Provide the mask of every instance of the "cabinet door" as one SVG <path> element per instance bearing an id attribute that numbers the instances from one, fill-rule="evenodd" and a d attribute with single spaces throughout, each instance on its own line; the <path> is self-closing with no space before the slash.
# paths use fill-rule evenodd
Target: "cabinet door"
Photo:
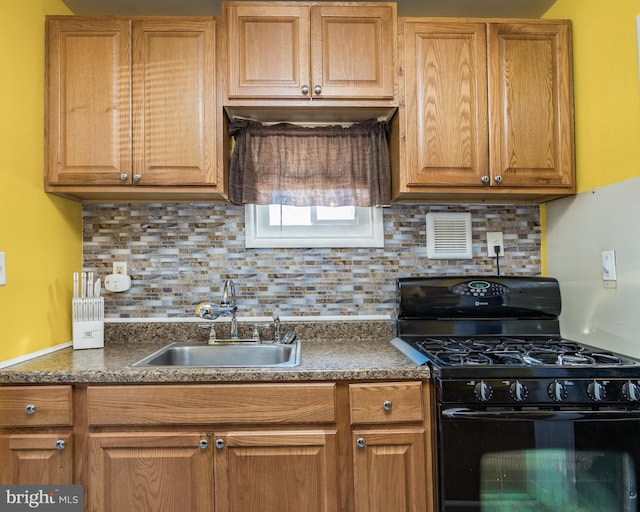
<path id="1" fill-rule="evenodd" d="M 406 165 L 402 167 L 401 188 L 414 192 L 427 191 L 433 192 L 433 187 L 482 186 L 482 176 L 488 174 L 488 138 L 486 62 L 486 31 L 484 23 L 445 22 L 403 22 L 404 62 L 406 110 Z"/>
<path id="2" fill-rule="evenodd" d="M 71 434 L 41 433 L 43 434 L 0 434 L 0 484 L 39 484 L 60 485 L 73 483 L 73 450 Z"/>
<path id="3" fill-rule="evenodd" d="M 570 23 L 501 23 L 489 25 L 488 60 L 489 64 L 490 146 L 492 179 L 501 186 L 552 187 L 573 185 L 573 126 L 571 68 Z"/>
<path id="4" fill-rule="evenodd" d="M 251 432 L 237 432 L 216 436 L 215 463 L 216 478 L 215 485 L 216 512 L 263 512 L 267 511 L 290 512 L 329 512 L 338 510 L 336 436 L 336 431 L 288 431 L 259 433 Z"/>
<path id="5" fill-rule="evenodd" d="M 425 456 L 424 445 L 425 429 L 395 429 L 393 430 L 362 430 L 353 432 L 354 487 L 355 491 L 355 512 L 423 512 L 426 508 Z"/>
<path id="6" fill-rule="evenodd" d="M 226 7 L 229 33 L 229 98 L 243 97 L 248 98 L 290 98 L 303 99 L 310 96 L 309 61 L 310 19 L 308 6 L 255 4 L 246 2 L 248 4 L 230 4 Z M 307 92 L 303 92 L 304 85 Z"/>
<path id="7" fill-rule="evenodd" d="M 49 19 L 47 25 L 47 131 L 46 135 L 47 157 L 47 182 L 55 185 L 92 184 L 122 184 L 121 174 L 126 174 L 124 183 L 128 183 L 131 168 L 130 107 L 130 21 L 112 18 L 65 18 Z"/>
<path id="8" fill-rule="evenodd" d="M 311 45 L 312 81 L 309 85 L 314 97 L 325 98 L 353 98 L 357 99 L 374 98 L 393 98 L 395 94 L 394 54 L 396 35 L 396 23 L 395 6 L 389 5 L 378 6 L 370 5 L 364 6 L 324 5 L 320 4 L 311 8 Z"/>
<path id="9" fill-rule="evenodd" d="M 199 185 L 216 183 L 216 159 L 215 130 L 216 126 L 215 59 L 215 27 L 213 18 L 185 19 L 168 18 L 159 20 L 145 19 L 133 22 L 133 183 L 141 185 Z"/>
<path id="10" fill-rule="evenodd" d="M 88 487 L 89 511 L 103 511 L 172 512 L 178 510 L 196 512 L 213 511 L 213 458 L 210 446 L 200 447 L 201 440 L 209 443 L 209 436 L 195 433 L 125 433 L 90 434 L 90 442 Z"/>

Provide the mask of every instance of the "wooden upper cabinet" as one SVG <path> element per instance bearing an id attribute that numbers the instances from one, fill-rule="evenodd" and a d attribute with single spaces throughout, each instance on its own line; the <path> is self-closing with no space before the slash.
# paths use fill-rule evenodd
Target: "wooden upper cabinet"
<path id="1" fill-rule="evenodd" d="M 310 28 L 309 6 L 304 5 L 267 5 L 244 2 L 240 4 L 226 4 L 229 36 L 229 97 L 301 97 L 303 85 L 308 87 L 310 80 L 309 52 Z"/>
<path id="2" fill-rule="evenodd" d="M 131 66 L 130 21 L 113 18 L 79 18 L 66 17 L 48 19 L 47 62 L 47 183 L 52 184 L 93 184 L 120 183 L 122 173 L 130 173 L 132 164 L 131 145 L 131 129 L 130 70 Z"/>
<path id="3" fill-rule="evenodd" d="M 215 183 L 215 123 L 216 115 L 214 86 L 215 76 L 215 37 L 214 20 L 210 18 L 197 20 L 142 20 L 133 22 L 133 180 L 143 185 L 192 185 Z"/>
<path id="4" fill-rule="evenodd" d="M 158 198 L 189 193 L 188 187 L 206 186 L 208 191 L 222 192 L 222 163 L 216 151 L 222 121 L 216 110 L 217 96 L 215 55 L 216 41 L 215 20 L 211 18 L 172 17 L 123 19 L 107 17 L 49 17 L 48 22 L 47 81 L 48 85 L 46 190 L 87 198 L 133 197 L 142 198 L 148 192 Z"/>
<path id="5" fill-rule="evenodd" d="M 486 29 L 484 23 L 436 22 L 405 23 L 405 50 L 404 71 L 406 78 L 406 112 L 407 124 L 406 137 L 408 166 L 405 187 L 474 186 L 480 184 L 482 175 L 488 170 L 487 78 L 486 73 Z"/>
<path id="6" fill-rule="evenodd" d="M 232 2 L 224 4 L 229 32 L 229 98 L 348 99 L 393 99 L 395 95 L 395 72 L 396 6 L 391 3 L 349 3 L 345 4 L 323 3 Z"/>
<path id="7" fill-rule="evenodd" d="M 396 199 L 444 199 L 467 200 L 490 195 L 495 201 L 542 200 L 575 193 L 570 22 L 534 20 L 514 23 L 489 22 L 482 20 L 407 18 L 402 21 L 400 30 L 402 98 L 406 108 L 399 115 L 400 140 L 398 165 L 393 184 L 393 194 Z"/>
<path id="8" fill-rule="evenodd" d="M 570 187 L 573 182 L 573 111 L 571 65 L 570 25 L 566 23 L 501 23 L 488 26 L 489 52 L 488 56 L 489 68 L 490 147 L 492 178 L 494 182 L 510 186 L 545 187 Z"/>

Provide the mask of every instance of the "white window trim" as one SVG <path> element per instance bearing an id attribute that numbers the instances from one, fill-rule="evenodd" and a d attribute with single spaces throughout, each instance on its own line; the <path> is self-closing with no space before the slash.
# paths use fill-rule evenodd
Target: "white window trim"
<path id="1" fill-rule="evenodd" d="M 319 225 L 305 226 L 301 229 L 296 226 L 289 227 L 285 226 L 280 229 L 268 229 L 267 222 L 267 216 L 268 206 L 256 205 L 245 205 L 245 248 L 351 248 L 365 247 L 380 248 L 384 247 L 384 233 L 382 208 L 376 207 L 358 209 L 357 217 L 358 221 L 355 225 Z"/>

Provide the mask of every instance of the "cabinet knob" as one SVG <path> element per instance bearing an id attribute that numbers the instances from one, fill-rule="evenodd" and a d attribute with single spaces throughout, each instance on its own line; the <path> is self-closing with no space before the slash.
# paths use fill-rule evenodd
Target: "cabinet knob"
<path id="1" fill-rule="evenodd" d="M 494 177 L 494 181 L 497 183 L 501 183 L 502 181 L 502 177 L 499 175 Z"/>
<path id="2" fill-rule="evenodd" d="M 142 176 L 140 175 L 142 174 L 137 173 L 135 175 L 134 173 L 133 180 L 137 182 L 139 182 L 140 181 Z"/>
<path id="3" fill-rule="evenodd" d="M 63 440 L 57 440 L 56 443 L 56 448 L 59 450 L 63 450 L 65 447 L 65 441 Z"/>
<path id="4" fill-rule="evenodd" d="M 322 87 L 319 85 L 315 85 L 313 91 L 315 95 L 320 95 L 322 91 Z"/>
<path id="5" fill-rule="evenodd" d="M 216 448 L 220 449 L 224 448 L 224 446 L 225 444 L 223 439 L 217 439 L 216 438 L 215 443 Z"/>
<path id="6" fill-rule="evenodd" d="M 366 445 L 366 441 L 364 438 L 360 437 L 358 439 L 357 437 L 356 443 L 357 447 L 362 448 L 364 448 Z"/>
<path id="7" fill-rule="evenodd" d="M 207 449 L 208 447 L 208 441 L 206 440 L 200 440 L 199 443 L 199 448 L 202 449 Z"/>
<path id="8" fill-rule="evenodd" d="M 35 413 L 35 406 L 32 404 L 28 404 L 25 409 L 26 409 L 27 414 L 31 414 L 30 415 Z"/>
<path id="9" fill-rule="evenodd" d="M 307 85 L 303 85 L 301 88 L 301 92 L 303 95 L 307 95 L 309 92 L 309 86 Z"/>
<path id="10" fill-rule="evenodd" d="M 487 184 L 485 183 L 489 183 L 490 179 L 489 180 L 489 176 L 485 176 L 487 175 L 481 177 L 481 182 Z"/>
<path id="11" fill-rule="evenodd" d="M 383 409 L 386 411 L 391 411 L 393 406 L 392 402 L 388 400 L 385 400 L 383 403 Z"/>
<path id="12" fill-rule="evenodd" d="M 125 182 L 126 181 L 128 180 L 128 174 L 126 173 L 121 173 L 120 177 L 121 181 Z"/>

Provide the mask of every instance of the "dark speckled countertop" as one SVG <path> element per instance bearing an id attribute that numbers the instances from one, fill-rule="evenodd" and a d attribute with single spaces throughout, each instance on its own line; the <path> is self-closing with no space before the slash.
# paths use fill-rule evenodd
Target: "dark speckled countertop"
<path id="1" fill-rule="evenodd" d="M 319 323 L 315 326 L 310 323 L 295 325 L 301 344 L 301 365 L 289 368 L 130 368 L 131 364 L 170 342 L 196 341 L 206 343 L 206 333 L 193 324 L 127 323 L 105 324 L 105 348 L 84 350 L 65 349 L 0 370 L 0 384 L 123 383 L 248 382 L 346 380 L 388 380 L 425 379 L 431 377 L 427 367 L 419 367 L 390 344 L 391 330 L 388 322 L 344 322 L 336 324 Z M 283 324 L 284 329 L 292 326 Z"/>

